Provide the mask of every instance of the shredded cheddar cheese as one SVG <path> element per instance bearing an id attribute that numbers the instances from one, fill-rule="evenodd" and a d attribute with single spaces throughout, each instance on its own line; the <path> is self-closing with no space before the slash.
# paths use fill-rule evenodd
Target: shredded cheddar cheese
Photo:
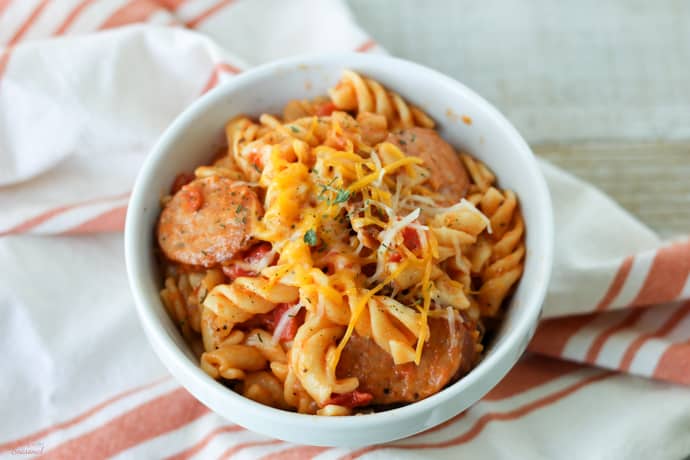
<path id="1" fill-rule="evenodd" d="M 407 157 L 396 161 L 382 168 L 383 171 L 387 174 L 392 172 L 401 167 L 412 164 L 421 164 L 424 162 L 420 158 L 412 157 Z M 379 176 L 379 171 L 374 171 L 374 172 L 360 179 L 349 187 L 349 190 L 354 191 L 359 190 L 375 181 Z"/>

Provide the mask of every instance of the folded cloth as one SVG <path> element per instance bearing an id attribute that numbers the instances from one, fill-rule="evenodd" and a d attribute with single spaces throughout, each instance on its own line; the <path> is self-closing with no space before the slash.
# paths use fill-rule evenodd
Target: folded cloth
<path id="1" fill-rule="evenodd" d="M 555 268 L 541 324 L 527 354 L 495 389 L 470 409 L 438 427 L 405 440 L 359 449 L 321 448 L 289 444 L 247 431 L 210 412 L 172 380 L 150 349 L 140 329 L 126 282 L 121 234 L 127 201 L 137 170 L 154 141 L 177 114 L 203 93 L 246 68 L 272 59 L 310 51 L 384 52 L 355 25 L 345 6 L 337 0 L 318 1 L 142 0 L 0 0 L 0 259 L 3 263 L 0 281 L 0 337 L 3 422 L 0 431 L 0 456 L 43 454 L 50 458 L 216 458 L 461 458 L 678 458 L 690 452 L 690 392 L 684 385 L 690 384 L 690 301 L 690 240 L 666 243 L 597 190 L 548 163 L 541 163 L 555 203 L 557 236 Z"/>

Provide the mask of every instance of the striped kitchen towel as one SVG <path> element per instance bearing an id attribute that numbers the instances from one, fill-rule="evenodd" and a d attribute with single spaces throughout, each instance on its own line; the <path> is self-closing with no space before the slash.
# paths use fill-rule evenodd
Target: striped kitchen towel
<path id="1" fill-rule="evenodd" d="M 295 445 L 264 437 L 227 422 L 204 407 L 169 377 L 150 349 L 138 325 L 125 275 L 121 232 L 130 189 L 145 154 L 169 122 L 197 97 L 246 68 L 280 57 L 307 52 L 355 50 L 363 52 L 384 52 L 354 22 L 341 1 L 199 0 L 0 0 L 0 313 L 0 337 L 3 422 L 0 427 L 0 457 L 42 456 L 48 458 L 262 458 L 267 459 L 440 458 L 680 458 L 690 451 L 690 240 L 665 242 L 597 190 L 547 163 L 542 164 L 555 203 L 557 235 L 555 268 L 541 324 L 527 354 L 497 387 L 470 409 L 432 430 L 397 442 L 358 449 L 325 448 Z"/>

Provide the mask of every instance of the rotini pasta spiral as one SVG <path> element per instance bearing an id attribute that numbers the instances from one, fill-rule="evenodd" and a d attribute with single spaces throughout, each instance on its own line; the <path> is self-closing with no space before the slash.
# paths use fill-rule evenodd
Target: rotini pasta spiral
<path id="1" fill-rule="evenodd" d="M 306 327 L 300 328 L 293 344 L 290 355 L 292 364 L 291 370 L 297 377 L 302 387 L 321 407 L 330 397 L 332 393 L 344 393 L 355 390 L 358 384 L 357 379 L 350 378 L 342 380 L 336 378 L 335 369 L 328 365 L 333 359 L 338 339 L 342 337 L 344 330 L 343 326 L 328 325 L 328 321 L 318 317 L 314 317 L 305 322 Z"/>
<path id="2" fill-rule="evenodd" d="M 477 298 L 482 314 L 489 316 L 496 315 L 505 298 L 514 284 L 518 281 L 522 273 L 525 248 L 523 239 L 524 225 L 521 214 L 517 208 L 517 201 L 514 193 L 509 190 L 503 193 L 490 186 L 479 203 L 480 209 L 489 217 L 493 232 L 485 237 L 481 244 L 477 246 L 472 262 L 472 268 L 473 272 L 480 274 L 482 282 Z"/>
<path id="3" fill-rule="evenodd" d="M 204 300 L 203 305 L 218 316 L 234 324 L 246 321 L 256 314 L 269 313 L 278 303 L 295 303 L 299 298 L 298 288 L 278 284 L 273 284 L 264 278 L 239 277 L 230 284 L 221 284 L 214 287 Z"/>
<path id="4" fill-rule="evenodd" d="M 396 93 L 386 89 L 379 83 L 374 80 L 362 77 L 354 72 L 345 70 L 340 83 L 330 90 L 329 94 L 337 109 L 347 111 L 355 111 L 359 113 L 372 113 L 380 115 L 386 119 L 388 128 L 393 129 L 409 128 L 415 126 L 434 128 L 434 122 L 423 112 L 417 108 L 408 104 Z"/>

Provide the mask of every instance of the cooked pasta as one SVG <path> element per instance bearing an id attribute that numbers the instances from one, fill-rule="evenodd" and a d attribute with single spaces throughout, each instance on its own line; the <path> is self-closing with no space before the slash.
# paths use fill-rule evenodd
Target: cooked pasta
<path id="1" fill-rule="evenodd" d="M 428 397 L 469 372 L 480 359 L 488 328 L 495 324 L 522 274 L 525 255 L 524 224 L 515 193 L 498 188 L 494 174 L 479 160 L 457 152 L 437 134 L 428 115 L 376 81 L 347 70 L 326 97 L 288 102 L 281 116 L 265 114 L 256 120 L 241 115 L 226 124 L 227 147 L 211 164 L 199 166 L 192 174 L 180 173 L 164 200 L 156 232 L 164 275 L 161 298 L 169 314 L 200 359 L 200 366 L 208 375 L 250 399 L 281 409 L 327 416 L 343 416 L 411 402 Z"/>

